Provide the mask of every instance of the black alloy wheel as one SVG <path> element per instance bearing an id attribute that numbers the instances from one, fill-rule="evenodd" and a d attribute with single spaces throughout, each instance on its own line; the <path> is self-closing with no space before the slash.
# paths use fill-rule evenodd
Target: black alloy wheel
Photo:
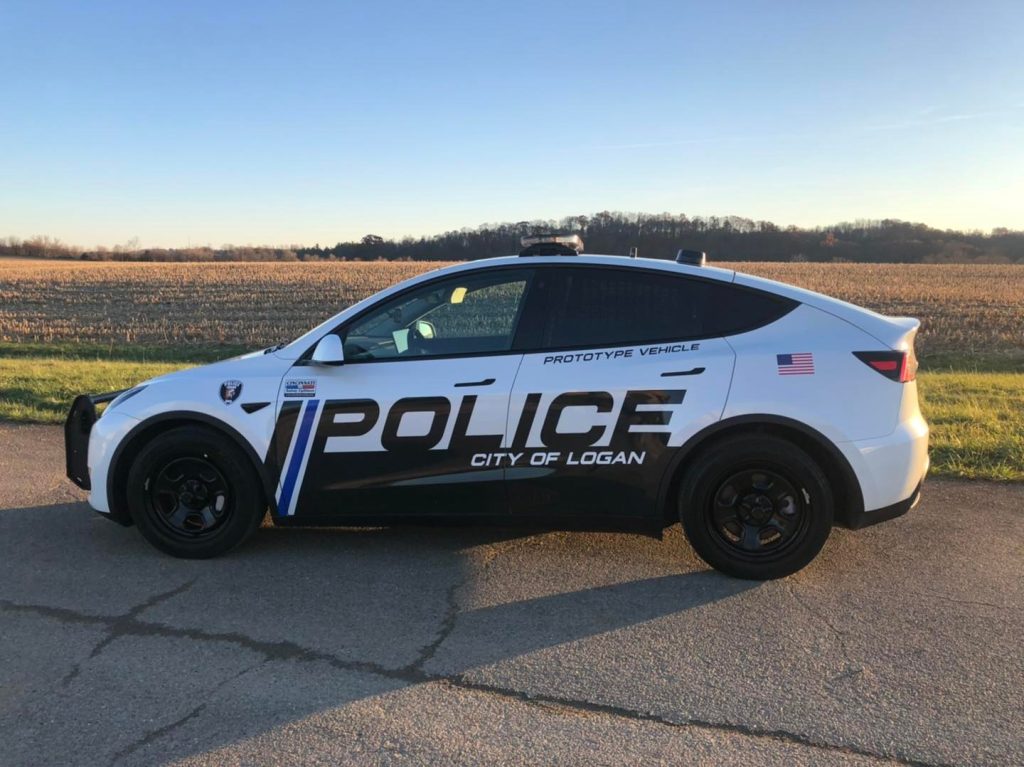
<path id="1" fill-rule="evenodd" d="M 731 475 L 720 484 L 713 495 L 711 509 L 705 519 L 711 531 L 725 545 L 734 547 L 747 556 L 760 556 L 771 555 L 797 540 L 806 527 L 807 507 L 802 494 L 782 474 L 767 468 L 750 468 Z"/>
<path id="2" fill-rule="evenodd" d="M 704 449 L 686 467 L 681 480 L 678 499 L 680 519 L 691 545 L 703 560 L 723 573 L 746 579 L 763 580 L 783 577 L 801 569 L 815 558 L 830 534 L 834 513 L 833 491 L 821 467 L 802 448 L 782 437 L 755 432 L 726 437 Z"/>
<path id="3" fill-rule="evenodd" d="M 206 558 L 219 555 L 238 545 L 258 528 L 267 506 L 259 476 L 251 460 L 236 442 L 225 434 L 207 426 L 192 425 L 177 427 L 159 434 L 142 446 L 128 470 L 126 496 L 129 513 L 142 534 L 155 547 L 174 556 L 185 558 Z"/>
<path id="4" fill-rule="evenodd" d="M 228 485 L 222 473 L 206 457 L 186 457 L 172 460 L 157 471 L 148 488 L 149 500 L 161 521 L 172 533 L 189 537 L 209 535 L 226 522 L 231 513 L 231 497 Z"/>

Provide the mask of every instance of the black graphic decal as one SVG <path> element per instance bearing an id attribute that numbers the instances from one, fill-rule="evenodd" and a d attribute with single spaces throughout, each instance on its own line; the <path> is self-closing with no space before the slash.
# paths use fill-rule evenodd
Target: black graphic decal
<path id="1" fill-rule="evenodd" d="M 332 437 L 357 437 L 367 434 L 376 424 L 380 415 L 379 403 L 371 399 L 340 399 L 325 401 L 311 450 L 311 457 L 321 455 L 325 452 L 327 440 Z M 347 420 L 335 424 L 335 417 L 339 415 L 351 416 L 356 415 L 362 416 L 357 420 Z"/>
<path id="2" fill-rule="evenodd" d="M 676 405 L 682 403 L 687 390 L 632 390 L 627 392 L 612 437 L 612 445 L 629 445 L 628 440 L 640 437 L 659 440 L 663 445 L 667 445 L 670 434 L 666 432 L 631 432 L 630 427 L 636 425 L 668 425 L 674 412 L 670 409 L 637 411 L 639 405 Z"/>
<path id="3" fill-rule="evenodd" d="M 429 450 L 437 444 L 443 435 L 452 406 L 446 397 L 412 397 L 398 400 L 390 409 L 386 420 L 381 438 L 381 443 L 384 450 Z M 426 435 L 398 436 L 398 430 L 403 417 L 409 413 L 432 413 L 431 426 Z"/>
<path id="4" fill-rule="evenodd" d="M 500 447 L 503 435 L 467 435 L 468 428 L 477 399 L 477 395 L 468 395 L 463 398 L 457 414 L 449 447 L 450 450 L 469 453 L 475 451 L 487 451 L 496 449 Z"/>
<path id="5" fill-rule="evenodd" d="M 521 413 L 512 444 L 513 449 L 523 448 L 526 444 L 535 419 L 538 406 L 542 396 L 540 393 L 530 393 L 527 396 Z"/>
<path id="6" fill-rule="evenodd" d="M 349 400 L 328 400 L 325 404 L 318 431 L 318 442 L 321 437 L 325 440 L 329 437 L 355 437 L 365 435 L 376 425 L 380 412 L 378 403 L 371 399 L 353 399 Z M 335 415 L 353 415 L 358 414 L 363 417 L 357 421 L 346 421 L 335 423 Z"/>
<path id="7" fill-rule="evenodd" d="M 281 470 L 290 444 L 297 420 L 297 416 L 302 404 L 301 402 L 286 402 L 281 407 L 264 463 L 273 479 L 275 485 L 279 482 Z"/>
<path id="8" fill-rule="evenodd" d="M 557 432 L 559 420 L 564 409 L 571 407 L 595 407 L 598 413 L 606 413 L 612 410 L 614 403 L 612 395 L 607 392 L 571 392 L 558 395 L 553 401 L 549 408 L 542 426 L 541 439 L 547 447 L 562 449 L 581 449 L 595 444 L 605 432 L 606 426 L 596 425 L 584 432 L 576 433 Z"/>

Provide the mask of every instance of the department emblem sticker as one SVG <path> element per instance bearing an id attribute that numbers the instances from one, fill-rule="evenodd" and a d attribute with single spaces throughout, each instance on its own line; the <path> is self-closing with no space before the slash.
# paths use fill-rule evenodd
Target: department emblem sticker
<path id="1" fill-rule="evenodd" d="M 229 380 L 221 384 L 220 389 L 220 397 L 225 403 L 229 405 L 239 397 L 243 386 L 242 382 L 237 380 Z"/>

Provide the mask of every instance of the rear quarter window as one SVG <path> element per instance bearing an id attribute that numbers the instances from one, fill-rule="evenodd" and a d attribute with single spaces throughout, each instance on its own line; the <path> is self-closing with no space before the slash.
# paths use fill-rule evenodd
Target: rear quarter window
<path id="1" fill-rule="evenodd" d="M 709 297 L 710 301 L 708 327 L 714 330 L 713 335 L 726 336 L 750 331 L 774 322 L 787 314 L 797 306 L 798 302 L 787 298 L 756 290 L 728 284 L 713 284 Z"/>
<path id="2" fill-rule="evenodd" d="M 540 345 L 547 349 L 605 346 L 724 336 L 752 330 L 774 321 L 795 308 L 796 302 L 764 292 L 710 280 L 681 277 L 666 272 L 608 267 L 560 269 L 542 278 L 549 290 L 549 310 Z"/>

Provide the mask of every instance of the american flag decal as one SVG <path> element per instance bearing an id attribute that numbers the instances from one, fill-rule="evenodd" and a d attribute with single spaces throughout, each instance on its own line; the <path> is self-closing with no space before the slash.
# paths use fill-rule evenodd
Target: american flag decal
<path id="1" fill-rule="evenodd" d="M 792 353 L 788 354 L 777 354 L 778 375 L 813 375 L 815 371 L 813 357 L 813 353 Z"/>

